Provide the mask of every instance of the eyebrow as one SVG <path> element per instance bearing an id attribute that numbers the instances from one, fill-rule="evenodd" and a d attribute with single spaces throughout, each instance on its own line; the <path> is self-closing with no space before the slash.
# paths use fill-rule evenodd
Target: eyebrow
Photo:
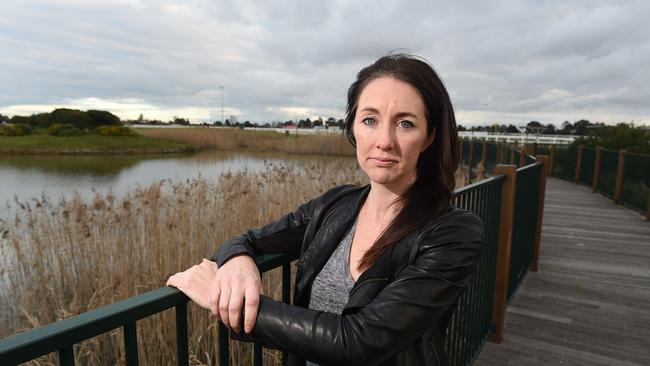
<path id="1" fill-rule="evenodd" d="M 409 117 L 418 118 L 416 115 L 410 112 L 399 112 L 394 116 L 397 118 Z M 379 114 L 379 110 L 373 107 L 366 107 L 360 110 L 360 112 L 364 112 L 365 111 L 370 112 L 375 114 Z"/>

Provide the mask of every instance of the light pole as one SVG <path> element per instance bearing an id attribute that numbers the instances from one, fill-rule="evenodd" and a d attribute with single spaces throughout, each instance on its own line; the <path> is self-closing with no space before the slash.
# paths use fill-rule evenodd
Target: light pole
<path id="1" fill-rule="evenodd" d="M 224 111 L 223 94 L 224 87 L 223 85 L 219 85 L 218 88 L 220 89 L 221 99 L 221 123 L 224 124 L 225 124 L 224 115 Z"/>

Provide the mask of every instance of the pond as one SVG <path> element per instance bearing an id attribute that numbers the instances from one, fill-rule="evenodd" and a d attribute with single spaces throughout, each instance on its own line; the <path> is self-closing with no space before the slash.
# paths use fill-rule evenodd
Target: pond
<path id="1" fill-rule="evenodd" d="M 70 197 L 76 191 L 83 197 L 88 198 L 94 195 L 94 191 L 105 194 L 109 189 L 118 196 L 128 193 L 138 187 L 146 186 L 164 179 L 169 179 L 175 182 L 201 177 L 209 179 L 217 179 L 223 172 L 258 171 L 263 169 L 269 164 L 288 167 L 299 168 L 317 160 L 342 159 L 341 157 L 332 157 L 316 155 L 293 155 L 277 153 L 206 151 L 197 154 L 152 156 L 114 155 L 81 156 L 61 155 L 22 155 L 0 156 L 0 219 L 7 219 L 11 212 L 11 206 L 16 206 L 15 200 L 24 201 L 45 195 L 51 200 Z"/>

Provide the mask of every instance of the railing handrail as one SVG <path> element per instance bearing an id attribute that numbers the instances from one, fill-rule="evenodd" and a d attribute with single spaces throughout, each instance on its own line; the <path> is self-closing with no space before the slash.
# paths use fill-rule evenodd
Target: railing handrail
<path id="1" fill-rule="evenodd" d="M 454 195 L 459 195 L 468 191 L 475 189 L 480 186 L 498 182 L 506 179 L 506 175 L 501 174 L 494 176 L 466 185 L 465 185 L 454 190 Z"/>
<path id="2" fill-rule="evenodd" d="M 186 303 L 190 299 L 179 290 L 173 287 L 166 286 L 80 314 L 0 340 L 0 364 L 16 364 L 25 362 L 59 350 L 69 346 L 163 311 Z M 265 254 L 255 258 L 261 273 L 280 266 L 293 260 L 288 254 Z"/>

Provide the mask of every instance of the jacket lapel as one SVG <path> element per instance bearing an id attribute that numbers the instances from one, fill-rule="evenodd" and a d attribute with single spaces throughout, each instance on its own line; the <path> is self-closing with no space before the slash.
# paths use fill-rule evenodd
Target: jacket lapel
<path id="1" fill-rule="evenodd" d="M 360 195 L 342 198 L 346 201 L 331 208 L 322 222 L 319 229 L 316 233 L 309 246 L 302 255 L 298 265 L 302 270 L 300 278 L 296 278 L 296 296 L 295 303 L 304 306 L 308 305 L 308 300 L 311 285 L 314 279 L 328 261 L 331 255 L 352 225 L 357 216 L 361 206 L 365 200 L 371 187 L 367 185 Z"/>

